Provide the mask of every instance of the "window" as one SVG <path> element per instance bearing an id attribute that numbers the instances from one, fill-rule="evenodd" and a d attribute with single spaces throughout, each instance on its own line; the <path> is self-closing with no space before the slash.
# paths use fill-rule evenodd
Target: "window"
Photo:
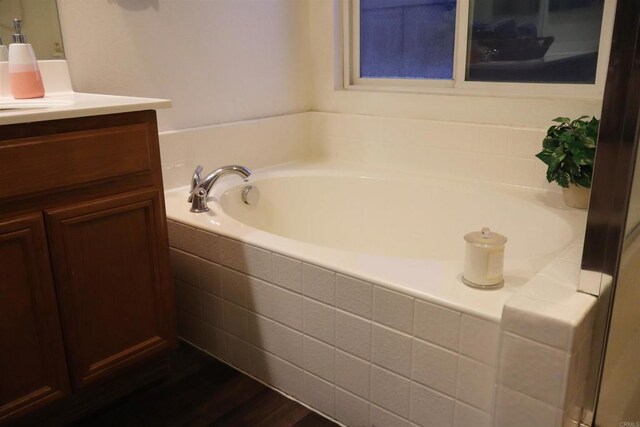
<path id="1" fill-rule="evenodd" d="M 584 94 L 589 94 L 605 70 L 608 53 L 608 46 L 604 45 L 606 55 L 602 56 L 601 28 L 607 28 L 606 34 L 610 35 L 615 5 L 603 0 L 347 0 L 348 26 L 350 39 L 345 46 L 349 49 L 347 75 L 349 86 L 366 85 L 448 87 L 472 89 L 487 86 L 491 83 L 534 83 L 547 85 L 550 93 L 564 84 L 579 85 L 585 88 Z"/>
<path id="2" fill-rule="evenodd" d="M 383 78 L 407 78 L 452 79 L 453 71 L 456 0 L 426 1 L 360 0 L 360 59 L 360 73 L 362 77 Z"/>

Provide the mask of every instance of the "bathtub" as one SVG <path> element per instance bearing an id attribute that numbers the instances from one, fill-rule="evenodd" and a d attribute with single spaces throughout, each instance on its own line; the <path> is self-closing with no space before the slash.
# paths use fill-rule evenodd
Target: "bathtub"
<path id="1" fill-rule="evenodd" d="M 191 214 L 185 187 L 165 193 L 173 273 L 177 290 L 180 338 L 344 425 L 355 427 L 417 425 L 499 427 L 522 425 L 535 418 L 546 427 L 561 427 L 572 415 L 587 374 L 575 374 L 588 354 L 595 298 L 575 292 L 586 212 L 564 207 L 560 194 L 496 185 L 362 169 L 338 164 L 294 164 L 257 171 L 245 182 L 233 175 L 215 185 L 209 201 L 210 213 Z M 507 236 L 504 288 L 478 291 L 461 283 L 465 245 L 463 234 L 487 226 Z M 260 190 L 259 202 L 249 205 L 242 203 L 241 192 L 247 184 Z"/>
<path id="2" fill-rule="evenodd" d="M 167 216 L 172 220 L 322 267 L 447 307 L 499 322 L 505 301 L 567 248 L 582 244 L 587 212 L 565 207 L 560 194 L 497 184 L 480 183 L 382 171 L 348 168 L 343 165 L 302 163 L 257 171 L 245 183 L 239 177 L 226 177 L 214 187 L 208 201 L 210 213 L 192 214 L 186 200 L 187 186 L 166 193 Z M 495 290 L 477 290 L 464 285 L 461 280 L 465 247 L 464 234 L 486 226 L 508 237 L 504 265 L 505 287 Z M 259 190 L 260 198 L 255 205 L 243 204 L 241 191 L 247 184 Z"/>

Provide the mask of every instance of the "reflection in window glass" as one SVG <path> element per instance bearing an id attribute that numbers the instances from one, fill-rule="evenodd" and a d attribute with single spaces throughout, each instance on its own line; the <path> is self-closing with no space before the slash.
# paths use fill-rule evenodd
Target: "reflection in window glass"
<path id="1" fill-rule="evenodd" d="M 453 73 L 454 41 L 456 10 L 456 0 L 360 0 L 360 76 L 367 78 L 410 78 L 433 79 L 452 79 Z"/>
<path id="2" fill-rule="evenodd" d="M 604 0 L 472 0 L 470 10 L 471 23 L 466 80 L 473 81 L 525 82 L 550 83 L 576 83 L 591 84 L 595 82 L 597 60 Z"/>

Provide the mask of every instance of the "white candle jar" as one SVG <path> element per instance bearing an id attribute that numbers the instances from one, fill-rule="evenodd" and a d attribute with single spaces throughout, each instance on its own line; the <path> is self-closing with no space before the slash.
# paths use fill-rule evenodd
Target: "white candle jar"
<path id="1" fill-rule="evenodd" d="M 473 232 L 469 233 L 464 236 L 466 243 L 464 270 L 462 280 L 466 285 L 477 288 L 489 289 L 493 289 L 502 287 L 504 283 L 503 273 L 504 261 L 504 251 L 507 238 L 499 233 L 493 232 L 486 226 L 479 232 Z"/>

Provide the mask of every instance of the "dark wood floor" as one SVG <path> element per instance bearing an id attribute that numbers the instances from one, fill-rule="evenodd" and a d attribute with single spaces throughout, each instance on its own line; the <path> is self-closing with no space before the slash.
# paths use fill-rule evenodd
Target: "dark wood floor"
<path id="1" fill-rule="evenodd" d="M 250 378 L 185 344 L 181 344 L 172 356 L 172 373 L 168 379 L 138 391 L 90 416 L 81 420 L 74 426 L 103 426 L 107 427 L 142 426 L 221 426 L 308 427 L 337 427 L 335 424 Z"/>

